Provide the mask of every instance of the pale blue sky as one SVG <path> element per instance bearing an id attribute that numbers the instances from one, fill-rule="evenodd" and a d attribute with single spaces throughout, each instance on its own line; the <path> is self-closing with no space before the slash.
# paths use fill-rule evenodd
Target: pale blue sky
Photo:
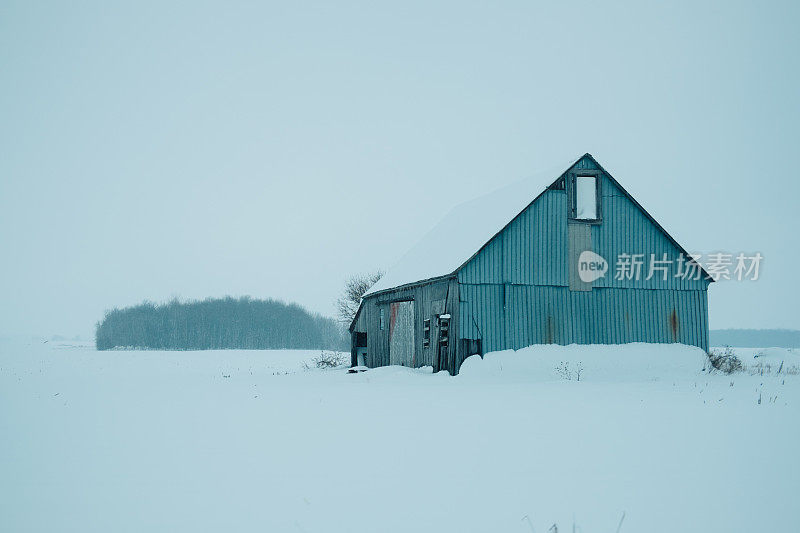
<path id="1" fill-rule="evenodd" d="M 759 282 L 713 284 L 710 293 L 711 327 L 800 327 L 797 218 L 800 189 L 796 161 L 800 115 L 800 42 L 798 2 L 690 2 L 661 4 L 531 3 L 404 2 L 382 7 L 373 3 L 209 3 L 5 2 L 0 7 L 0 334 L 90 335 L 105 309 L 141 301 L 244 294 L 293 300 L 315 311 L 333 315 L 333 301 L 349 273 L 388 267 L 454 205 L 589 151 L 690 251 L 760 251 L 765 257 Z"/>

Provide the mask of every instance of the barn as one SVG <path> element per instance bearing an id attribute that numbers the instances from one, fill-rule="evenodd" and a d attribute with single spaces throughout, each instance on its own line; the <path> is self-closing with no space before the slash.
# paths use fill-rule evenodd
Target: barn
<path id="1" fill-rule="evenodd" d="M 456 375 L 464 359 L 470 355 L 547 343 L 565 344 L 682 343 L 708 349 L 707 289 L 712 279 L 696 260 L 591 156 L 587 153 L 573 162 L 456 207 L 371 288 L 365 294 L 350 327 L 352 364 L 373 367 L 388 365 L 427 366 Z"/>

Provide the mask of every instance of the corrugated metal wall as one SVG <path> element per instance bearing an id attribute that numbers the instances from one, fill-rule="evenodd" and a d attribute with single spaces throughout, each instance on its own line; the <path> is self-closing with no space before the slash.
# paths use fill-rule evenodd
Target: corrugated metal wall
<path id="1" fill-rule="evenodd" d="M 647 281 L 650 254 L 675 260 L 681 251 L 611 180 L 601 173 L 601 223 L 570 222 L 568 215 L 568 188 L 548 190 L 460 269 L 457 274 L 460 285 L 461 333 L 463 338 L 482 339 L 484 352 L 511 348 L 516 349 L 536 343 L 583 343 L 680 342 L 708 349 L 707 298 L 708 281 L 677 278 L 670 274 L 666 280 L 658 273 Z M 586 292 L 570 289 L 570 250 L 570 244 L 591 250 L 605 258 L 609 267 L 607 275 L 591 283 Z M 621 253 L 646 255 L 645 267 L 639 280 L 616 279 L 615 266 Z M 589 158 L 584 158 L 573 168 L 599 170 Z M 577 225 L 590 231 L 569 231 L 571 225 Z"/>
<path id="2" fill-rule="evenodd" d="M 500 283 L 565 286 L 569 284 L 567 191 L 563 190 L 548 190 L 532 205 L 516 218 L 472 259 L 458 271 L 459 283 Z M 610 180 L 603 179 L 601 189 L 603 222 L 589 225 L 593 250 L 608 261 L 610 270 L 608 275 L 594 282 L 593 287 L 612 287 L 693 290 L 704 290 L 707 286 L 706 280 L 686 280 L 670 276 L 666 281 L 656 276 L 649 280 L 616 280 L 614 274 L 614 268 L 619 254 L 646 254 L 648 261 L 651 253 L 660 259 L 664 253 L 673 260 L 679 256 L 679 249 Z"/>
<path id="3" fill-rule="evenodd" d="M 567 233 L 566 196 L 564 191 L 548 190 L 533 205 L 524 211 L 502 232 L 492 240 L 470 261 L 459 270 L 458 279 L 460 283 L 504 283 L 546 285 L 565 285 L 568 279 L 567 262 Z"/>
<path id="4" fill-rule="evenodd" d="M 672 343 L 677 342 L 708 349 L 707 302 L 705 290 L 696 291 L 594 288 L 591 292 L 572 291 L 567 287 L 520 285 L 480 285 L 462 284 L 460 288 L 461 334 L 465 338 L 481 339 L 485 352 L 506 349 L 517 349 L 534 344 L 616 344 L 634 342 Z"/>

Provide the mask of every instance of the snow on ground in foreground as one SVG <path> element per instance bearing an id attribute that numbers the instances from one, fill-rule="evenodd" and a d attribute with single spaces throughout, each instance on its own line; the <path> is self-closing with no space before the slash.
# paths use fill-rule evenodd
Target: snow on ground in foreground
<path id="1" fill-rule="evenodd" d="M 799 423 L 800 375 L 707 374 L 699 351 L 682 346 L 536 347 L 469 360 L 456 379 L 427 369 L 383 368 L 352 375 L 342 370 L 303 370 L 316 351 L 96 352 L 87 345 L 0 342 L 0 531 L 84 532 L 227 531 L 373 532 L 378 531 L 545 532 L 556 522 L 560 531 L 614 532 L 625 511 L 621 532 L 798 531 L 800 519 L 793 510 L 800 490 Z"/>

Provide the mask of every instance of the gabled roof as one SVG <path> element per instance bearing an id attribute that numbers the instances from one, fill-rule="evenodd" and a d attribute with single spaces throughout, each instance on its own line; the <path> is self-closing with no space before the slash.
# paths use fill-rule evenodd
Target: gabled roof
<path id="1" fill-rule="evenodd" d="M 540 173 L 484 196 L 459 205 L 452 210 L 393 266 L 378 282 L 365 293 L 365 297 L 389 290 L 453 275 L 520 214 L 534 202 L 552 185 L 584 157 L 589 158 L 647 217 L 685 256 L 689 255 L 664 229 L 588 152 L 574 161 Z M 711 279 L 704 270 L 705 279 Z"/>

